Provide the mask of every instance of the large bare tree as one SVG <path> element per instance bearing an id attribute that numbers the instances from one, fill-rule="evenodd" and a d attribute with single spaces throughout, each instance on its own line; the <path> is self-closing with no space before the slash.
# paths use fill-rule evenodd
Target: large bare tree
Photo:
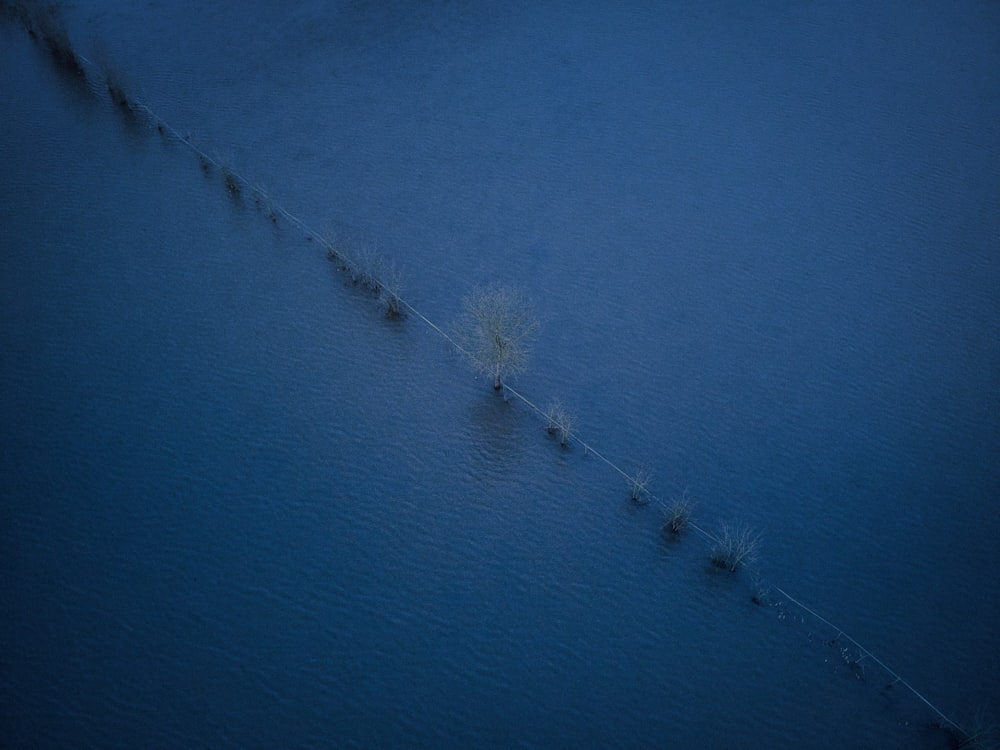
<path id="1" fill-rule="evenodd" d="M 506 286 L 492 284 L 477 288 L 464 299 L 464 314 L 457 327 L 456 338 L 475 370 L 491 378 L 495 389 L 501 389 L 505 379 L 524 370 L 528 357 L 528 342 L 537 329 L 538 324 L 527 301 L 520 292 Z"/>

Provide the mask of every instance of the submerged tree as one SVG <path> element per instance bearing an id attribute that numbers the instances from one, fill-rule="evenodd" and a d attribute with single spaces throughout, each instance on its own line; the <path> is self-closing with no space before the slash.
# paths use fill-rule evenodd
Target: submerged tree
<path id="1" fill-rule="evenodd" d="M 669 505 L 664 508 L 664 523 L 663 528 L 664 532 L 674 535 L 678 535 L 688 526 L 691 521 L 694 503 L 690 498 L 686 490 L 680 497 L 676 497 L 671 500 Z"/>
<path id="2" fill-rule="evenodd" d="M 528 356 L 528 342 L 539 326 L 525 298 L 516 290 L 498 285 L 489 285 L 475 290 L 464 299 L 465 311 L 456 331 L 457 340 L 475 370 L 491 378 L 495 389 L 500 390 L 505 379 L 524 370 Z"/>

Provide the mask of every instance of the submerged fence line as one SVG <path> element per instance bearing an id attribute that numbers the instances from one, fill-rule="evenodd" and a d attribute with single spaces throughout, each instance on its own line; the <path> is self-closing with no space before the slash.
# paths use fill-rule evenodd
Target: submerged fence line
<path id="1" fill-rule="evenodd" d="M 906 680 L 877 657 L 869 650 L 843 630 L 801 602 L 796 599 L 775 584 L 775 589 L 790 602 L 796 605 L 827 625 L 837 630 L 838 636 L 846 639 L 859 649 L 864 658 L 869 658 L 876 663 L 899 683 L 908 689 L 937 715 L 942 721 L 959 731 L 963 731 L 961 727 L 935 706 Z"/>
<path id="2" fill-rule="evenodd" d="M 272 216 L 279 215 L 305 234 L 307 238 L 317 238 L 328 250 L 329 256 L 350 264 L 355 262 L 336 249 L 334 243 L 281 205 L 274 203 L 261 187 L 256 187 L 230 166 L 211 156 L 162 118 L 149 106 L 128 96 L 110 72 L 72 49 L 63 29 L 55 28 L 55 37 L 44 22 L 55 22 L 51 19 L 36 20 L 38 28 L 32 25 L 33 20 L 18 8 L 13 8 L 13 16 L 20 20 L 31 36 L 44 42 L 58 65 L 87 79 L 83 66 L 103 74 L 112 102 L 128 114 L 144 113 L 163 136 L 169 135 L 192 150 L 204 165 L 210 165 L 222 174 L 227 188 L 238 198 L 243 188 L 256 194 L 259 200 L 264 200 Z M 944 728 L 952 729 L 961 736 L 975 741 L 976 735 L 966 730 L 937 707 L 906 680 L 845 631 L 775 584 L 774 589 L 786 600 L 837 632 L 837 637 L 843 637 L 857 648 L 862 657 L 872 660 L 897 682 L 905 687 L 937 716 Z M 467 357 L 470 353 L 442 328 L 404 299 L 393 293 L 399 304 L 449 343 L 460 353 Z M 637 482 L 637 476 L 630 474 L 578 435 L 574 429 L 572 436 L 588 453 L 592 454 L 630 483 Z M 548 417 L 544 411 L 521 392 L 503 382 L 503 393 L 512 395 L 543 417 Z M 374 289 L 389 289 L 386 280 L 379 277 L 374 269 L 369 269 L 366 274 Z M 711 542 L 721 544 L 721 539 L 690 520 L 685 523 Z M 654 500 L 662 506 L 664 501 L 643 487 L 644 504 Z M 5 10 L 5 4 L 0 0 L 0 14 Z"/>

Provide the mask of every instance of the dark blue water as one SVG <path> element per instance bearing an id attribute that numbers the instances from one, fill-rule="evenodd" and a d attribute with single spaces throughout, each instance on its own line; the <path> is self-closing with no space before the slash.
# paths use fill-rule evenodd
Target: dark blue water
<path id="1" fill-rule="evenodd" d="M 185 145 L 115 111 L 104 92 L 62 73 L 16 23 L 0 24 L 0 225 L 3 229 L 0 281 L 0 746 L 722 747 L 947 747 L 934 713 L 869 659 L 851 670 L 841 627 L 956 721 L 997 716 L 1000 534 L 1000 99 L 1000 8 L 986 2 L 814 6 L 691 4 L 622 7 L 305 4 L 284 13 L 237 4 L 140 6 L 79 2 L 62 14 L 80 53 L 116 67 L 136 97 L 207 152 L 267 188 L 278 203 L 339 243 L 369 244 L 404 268 L 404 298 L 439 325 L 452 322 L 473 285 L 498 279 L 524 288 L 543 322 L 529 370 L 515 385 L 539 404 L 557 396 L 576 414 L 581 436 L 626 470 L 649 466 L 659 498 L 691 492 L 704 529 L 745 521 L 763 532 L 759 574 L 836 623 L 832 630 L 775 593 L 763 608 L 751 603 L 752 571 L 730 576 L 710 568 L 708 543 L 695 534 L 664 542 L 657 507 L 633 508 L 621 477 L 578 445 L 562 452 L 523 403 L 500 399 L 418 318 L 395 323 L 287 220 L 273 227 L 247 198 L 234 202 Z"/>

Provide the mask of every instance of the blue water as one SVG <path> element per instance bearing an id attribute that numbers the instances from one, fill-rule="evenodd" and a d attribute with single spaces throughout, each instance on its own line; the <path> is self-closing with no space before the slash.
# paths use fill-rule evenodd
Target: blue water
<path id="1" fill-rule="evenodd" d="M 0 287 L 0 745 L 12 747 L 948 747 L 931 710 L 870 660 L 853 671 L 842 657 L 841 627 L 956 721 L 997 720 L 1000 496 L 1000 7 L 987 1 L 950 4 L 631 4 L 623 7 L 306 4 L 284 13 L 239 3 L 136 5 L 80 1 L 62 12 L 80 54 L 114 65 L 136 97 L 202 148 L 268 189 L 279 204 L 338 242 L 372 245 L 404 269 L 404 297 L 437 324 L 451 323 L 474 284 L 502 279 L 531 296 L 543 325 L 518 389 L 540 404 L 558 396 L 576 415 L 581 436 L 627 471 L 649 466 L 659 498 L 690 492 L 702 527 L 747 521 L 763 533 L 759 574 L 836 623 L 833 630 L 773 592 L 766 607 L 751 603 L 752 571 L 731 576 L 712 569 L 703 538 L 661 539 L 659 509 L 632 507 L 622 478 L 578 444 L 563 452 L 524 403 L 502 400 L 415 316 L 394 323 L 286 220 L 273 227 L 248 200 L 232 201 L 186 146 L 116 112 L 101 89 L 62 73 L 16 23 L 0 23 L 0 225 L 3 229 Z"/>

